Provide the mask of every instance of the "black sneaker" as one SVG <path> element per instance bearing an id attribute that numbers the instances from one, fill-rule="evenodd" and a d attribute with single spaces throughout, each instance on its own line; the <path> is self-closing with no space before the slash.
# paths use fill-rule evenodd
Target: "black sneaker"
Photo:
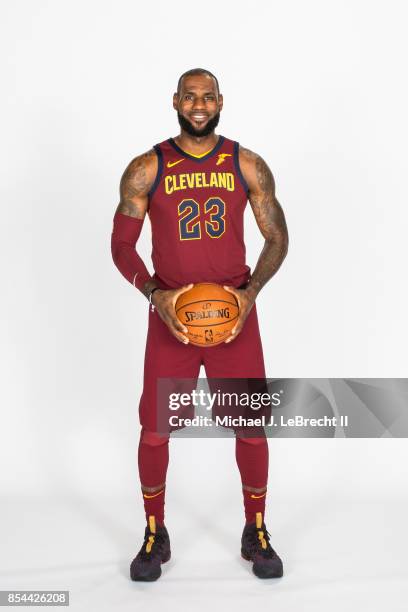
<path id="1" fill-rule="evenodd" d="M 283 573 L 283 565 L 281 559 L 273 549 L 269 543 L 270 535 L 267 530 L 262 518 L 262 512 L 256 513 L 256 522 L 246 525 L 243 531 L 241 542 L 241 554 L 244 559 L 249 561 L 253 561 L 253 571 L 256 576 L 260 578 L 269 578 L 282 577 Z"/>
<path id="2" fill-rule="evenodd" d="M 165 526 L 156 526 L 155 516 L 151 515 L 145 530 L 145 536 L 143 545 L 137 555 L 133 560 L 130 567 L 130 576 L 133 581 L 155 581 L 161 576 L 161 563 L 167 562 L 171 556 L 169 535 Z"/>

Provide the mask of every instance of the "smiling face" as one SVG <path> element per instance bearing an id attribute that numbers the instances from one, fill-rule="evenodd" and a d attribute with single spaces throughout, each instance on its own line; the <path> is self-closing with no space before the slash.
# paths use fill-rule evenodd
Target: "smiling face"
<path id="1" fill-rule="evenodd" d="M 192 75 L 184 77 L 180 85 L 180 91 L 173 96 L 173 107 L 177 110 L 178 118 L 181 128 L 191 135 L 198 137 L 206 136 L 213 132 L 218 123 L 223 104 L 223 97 L 218 91 L 216 82 L 214 78 L 208 75 L 199 74 L 201 75 Z"/>

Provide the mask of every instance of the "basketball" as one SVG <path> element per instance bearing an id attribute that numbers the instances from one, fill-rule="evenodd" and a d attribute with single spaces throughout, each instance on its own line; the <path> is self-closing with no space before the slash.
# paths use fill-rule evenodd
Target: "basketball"
<path id="1" fill-rule="evenodd" d="M 197 283 L 189 290 L 180 295 L 176 302 L 175 308 L 178 319 L 189 329 L 186 335 L 192 345 L 211 347 L 223 342 L 230 336 L 239 314 L 239 307 L 235 296 L 220 285 L 212 283 Z"/>

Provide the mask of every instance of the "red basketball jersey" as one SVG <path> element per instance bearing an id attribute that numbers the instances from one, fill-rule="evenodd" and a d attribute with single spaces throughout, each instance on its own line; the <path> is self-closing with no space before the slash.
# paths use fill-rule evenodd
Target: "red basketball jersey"
<path id="1" fill-rule="evenodd" d="M 156 179 L 149 193 L 148 213 L 152 230 L 152 258 L 157 282 L 165 288 L 173 288 L 190 283 L 209 282 L 239 286 L 250 278 L 250 269 L 245 260 L 244 227 L 244 213 L 247 202 L 248 187 L 239 166 L 238 143 L 220 135 L 216 146 L 203 157 L 197 158 L 184 151 L 170 138 L 154 146 L 158 157 L 158 170 Z"/>

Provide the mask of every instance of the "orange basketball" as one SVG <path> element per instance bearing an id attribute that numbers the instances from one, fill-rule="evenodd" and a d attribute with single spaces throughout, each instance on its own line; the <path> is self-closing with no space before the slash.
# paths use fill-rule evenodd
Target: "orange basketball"
<path id="1" fill-rule="evenodd" d="M 189 290 L 180 295 L 176 302 L 175 308 L 178 318 L 188 329 L 187 336 L 191 344 L 208 347 L 214 346 L 226 340 L 235 324 L 239 314 L 239 309 L 237 301 L 234 295 L 226 290 L 220 285 L 213 283 L 197 283 Z"/>

